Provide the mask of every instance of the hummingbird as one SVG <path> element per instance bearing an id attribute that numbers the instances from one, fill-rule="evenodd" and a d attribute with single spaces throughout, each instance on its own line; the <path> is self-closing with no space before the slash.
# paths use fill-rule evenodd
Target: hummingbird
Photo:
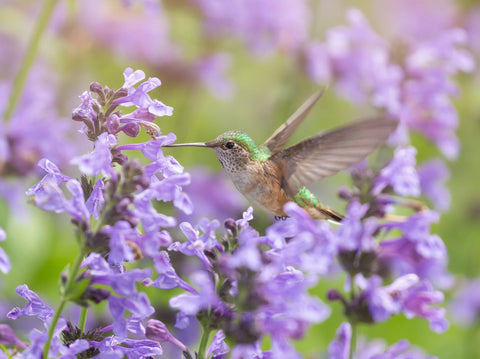
<path id="1" fill-rule="evenodd" d="M 190 146 L 210 148 L 214 151 L 220 163 L 236 187 L 251 203 L 278 218 L 288 217 L 283 208 L 286 202 L 292 201 L 303 207 L 312 219 L 324 219 L 340 222 L 344 216 L 324 205 L 304 186 L 333 175 L 361 161 L 385 142 L 397 126 L 397 122 L 382 117 L 365 119 L 331 130 L 323 132 L 285 148 L 287 142 L 296 129 L 323 94 L 324 89 L 314 94 L 299 108 L 261 145 L 256 145 L 250 136 L 240 130 L 231 130 L 223 133 L 213 140 L 206 142 L 171 144 L 163 147 L 177 147 Z"/>

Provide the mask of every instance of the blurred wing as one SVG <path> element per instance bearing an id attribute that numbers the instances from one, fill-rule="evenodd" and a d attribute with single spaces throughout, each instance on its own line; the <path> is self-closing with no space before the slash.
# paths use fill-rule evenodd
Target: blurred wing
<path id="1" fill-rule="evenodd" d="M 347 126 L 323 133 L 298 143 L 280 152 L 271 159 L 281 161 L 286 164 L 286 171 L 283 181 L 284 188 L 291 197 L 296 194 L 300 188 L 308 184 L 333 175 L 361 161 L 377 148 L 385 142 L 398 125 L 395 121 L 378 118 L 374 118 L 356 122 Z"/>
<path id="2" fill-rule="evenodd" d="M 318 100 L 323 94 L 326 88 L 324 88 L 307 99 L 307 101 L 290 116 L 287 121 L 276 130 L 272 135 L 272 136 L 265 141 L 264 145 L 268 147 L 272 154 L 276 153 L 283 149 L 285 145 L 295 130 L 298 126 L 303 120 Z"/>

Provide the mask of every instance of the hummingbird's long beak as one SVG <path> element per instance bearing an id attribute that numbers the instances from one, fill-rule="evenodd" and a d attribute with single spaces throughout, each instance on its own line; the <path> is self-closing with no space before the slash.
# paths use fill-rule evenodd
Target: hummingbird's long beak
<path id="1" fill-rule="evenodd" d="M 209 147 L 205 144 L 207 143 L 197 142 L 195 143 L 185 143 L 175 144 L 165 145 L 162 147 Z"/>

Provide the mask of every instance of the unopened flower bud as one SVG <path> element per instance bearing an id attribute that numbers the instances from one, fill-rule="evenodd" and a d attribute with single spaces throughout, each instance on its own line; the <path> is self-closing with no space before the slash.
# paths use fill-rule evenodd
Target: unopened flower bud
<path id="1" fill-rule="evenodd" d="M 185 352 L 189 349 L 180 341 L 171 334 L 164 323 L 158 320 L 150 319 L 147 323 L 146 330 L 145 334 L 147 338 L 158 342 L 163 342 L 168 341 L 180 348 L 180 349 Z"/>

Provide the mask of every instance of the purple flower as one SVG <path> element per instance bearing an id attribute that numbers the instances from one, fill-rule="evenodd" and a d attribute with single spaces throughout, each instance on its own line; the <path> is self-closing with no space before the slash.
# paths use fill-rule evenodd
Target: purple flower
<path id="1" fill-rule="evenodd" d="M 109 243 L 110 251 L 108 258 L 109 264 L 120 264 L 126 261 L 132 261 L 134 257 L 131 247 L 128 245 L 128 241 L 134 242 L 139 235 L 137 229 L 132 228 L 130 224 L 124 221 L 119 221 L 114 224 L 114 226 L 108 226 L 103 229 L 102 233 L 108 234 L 110 239 Z"/>
<path id="2" fill-rule="evenodd" d="M 399 148 L 395 150 L 394 158 L 380 172 L 374 183 L 372 193 L 378 194 L 384 190 L 387 186 L 391 186 L 396 193 L 403 196 L 420 196 L 420 186 L 418 174 L 415 168 L 416 161 L 415 157 L 417 152 L 415 148 L 410 146 L 411 147 Z"/>
<path id="3" fill-rule="evenodd" d="M 263 0 L 259 1 L 247 0 L 237 0 L 226 3 L 209 0 L 194 0 L 202 12 L 205 18 L 205 25 L 207 33 L 212 36 L 223 34 L 236 36 L 248 44 L 253 52 L 259 54 L 277 50 L 294 51 L 306 40 L 309 21 L 309 13 L 305 1 L 292 2 L 287 0 Z"/>
<path id="4" fill-rule="evenodd" d="M 415 273 L 422 278 L 426 278 L 434 281 L 438 285 L 444 288 L 448 288 L 452 283 L 451 275 L 448 274 L 446 266 L 447 262 L 447 253 L 445 245 L 439 236 L 430 233 L 430 227 L 431 223 L 438 221 L 439 215 L 433 211 L 423 211 L 410 216 L 405 222 L 394 222 L 383 225 L 388 229 L 400 229 L 402 233 L 401 237 L 385 240 L 380 243 L 379 258 L 383 262 L 396 273 L 400 275 L 410 273 Z"/>
<path id="5" fill-rule="evenodd" d="M 85 203 L 85 205 L 89 213 L 92 213 L 95 220 L 98 220 L 101 212 L 105 203 L 105 199 L 103 193 L 104 187 L 104 183 L 102 179 L 98 179 L 95 183 L 91 194 L 88 199 Z"/>
<path id="6" fill-rule="evenodd" d="M 200 60 L 195 67 L 197 67 L 196 71 L 197 75 L 204 85 L 210 90 L 212 94 L 219 98 L 227 98 L 231 97 L 233 90 L 232 85 L 229 81 L 225 79 L 225 73 L 231 65 L 231 59 L 229 55 L 225 53 L 217 53 Z"/>
<path id="7" fill-rule="evenodd" d="M 420 317 L 429 321 L 431 329 L 436 332 L 444 332 L 448 327 L 448 323 L 445 318 L 445 309 L 431 306 L 433 304 L 443 301 L 443 293 L 434 290 L 430 283 L 426 282 L 419 282 L 419 278 L 414 274 L 409 274 L 398 278 L 388 286 L 380 287 L 381 281 L 379 277 L 373 276 L 369 280 L 365 280 L 361 275 L 357 275 L 355 279 L 360 288 L 364 289 L 362 295 L 366 298 L 371 316 L 374 321 L 383 321 L 387 319 L 392 315 L 402 313 L 408 318 L 416 316 Z"/>
<path id="8" fill-rule="evenodd" d="M 101 173 L 105 176 L 113 176 L 112 157 L 111 149 L 117 144 L 117 138 L 113 135 L 105 132 L 100 134 L 97 140 L 95 141 L 94 150 L 88 154 L 73 158 L 70 163 L 77 165 L 80 171 L 86 175 L 96 177 Z"/>
<path id="9" fill-rule="evenodd" d="M 450 306 L 451 316 L 453 321 L 464 326 L 472 326 L 479 322 L 480 316 L 480 277 L 475 279 L 470 279 L 462 283 L 456 292 Z"/>
<path id="10" fill-rule="evenodd" d="M 160 289 L 171 289 L 179 287 L 193 294 L 198 294 L 198 292 L 192 287 L 181 279 L 177 274 L 174 268 L 171 263 L 167 252 L 161 251 L 158 255 L 154 257 L 154 263 L 155 269 L 159 274 L 152 285 Z"/>
<path id="11" fill-rule="evenodd" d="M 127 338 L 127 333 L 131 333 L 138 336 L 144 336 L 145 330 L 142 321 L 154 313 L 154 309 L 150 304 L 149 300 L 145 293 L 139 292 L 130 294 L 128 297 L 117 297 L 112 295 L 108 297 L 109 309 L 111 314 L 114 319 L 113 328 L 115 335 L 122 339 Z M 125 311 L 130 313 L 129 317 L 125 318 Z"/>
<path id="12" fill-rule="evenodd" d="M 134 295 L 136 292 L 136 282 L 140 282 L 148 279 L 151 275 L 151 269 L 132 269 L 127 271 L 119 272 L 109 265 L 107 261 L 98 253 L 91 253 L 82 263 L 82 267 L 91 267 L 89 272 L 92 277 L 91 282 L 110 286 L 118 295 L 128 297 Z"/>
<path id="13" fill-rule="evenodd" d="M 338 230 L 339 243 L 340 251 L 372 252 L 376 250 L 378 246 L 376 241 L 374 235 L 378 227 L 376 217 L 369 217 L 362 222 L 362 218 L 366 215 L 369 208 L 369 204 L 360 204 L 357 200 L 352 200 L 349 205 L 344 219 Z"/>
<path id="14" fill-rule="evenodd" d="M 148 109 L 148 112 L 156 116 L 171 116 L 173 112 L 173 108 L 164 104 L 156 99 L 152 100 L 148 93 L 161 85 L 161 81 L 155 77 L 150 78 L 141 84 L 135 89 L 133 85 L 140 80 L 142 80 L 145 76 L 141 70 L 134 72 L 131 68 L 127 68 L 124 73 L 125 82 L 123 87 L 127 88 L 129 92 L 127 96 L 121 98 L 115 102 L 117 105 L 130 106 L 134 105 L 139 108 Z"/>
<path id="15" fill-rule="evenodd" d="M 291 217 L 285 221 L 279 221 L 267 228 L 266 233 L 267 242 L 273 249 L 267 253 L 268 257 L 281 268 L 285 266 L 291 266 L 305 271 L 312 280 L 320 275 L 325 275 L 331 270 L 338 250 L 338 239 L 331 227 L 325 222 L 312 220 L 306 211 L 293 202 L 288 202 L 283 209 Z"/>
<path id="16" fill-rule="evenodd" d="M 61 354 L 58 359 L 76 359 L 77 357 L 76 353 L 77 354 L 81 353 L 89 349 L 90 345 L 88 341 L 83 339 L 78 339 L 67 347 L 63 347 L 61 351 L 60 349 Z"/>
<path id="17" fill-rule="evenodd" d="M 329 359 L 347 359 L 349 358 L 351 342 L 352 332 L 352 328 L 349 322 L 345 322 L 341 324 L 336 333 L 336 338 L 330 343 L 328 347 Z"/>
<path id="18" fill-rule="evenodd" d="M 451 198 L 449 190 L 445 186 L 443 182 L 449 177 L 449 170 L 446 164 L 441 159 L 435 159 L 425 163 L 418 169 L 418 173 L 420 181 L 420 185 L 422 192 L 433 204 L 436 209 L 442 212 L 447 210 L 450 206 Z"/>
<path id="19" fill-rule="evenodd" d="M 147 323 L 146 331 L 145 335 L 147 338 L 161 343 L 162 342 L 166 341 L 170 342 L 180 348 L 183 352 L 188 351 L 188 348 L 179 340 L 172 335 L 168 330 L 166 326 L 163 322 L 154 319 L 150 319 Z"/>
<path id="20" fill-rule="evenodd" d="M 170 306 L 171 307 L 180 311 L 177 317 L 177 322 L 176 327 L 181 328 L 185 328 L 188 324 L 189 320 L 188 317 L 196 315 L 201 309 L 213 308 L 222 311 L 224 311 L 223 305 L 218 297 L 212 280 L 206 272 L 197 271 L 192 274 L 192 281 L 198 288 L 197 294 L 181 294 L 171 298 L 169 302 Z"/>
<path id="21" fill-rule="evenodd" d="M 6 324 L 0 324 L 0 344 L 5 345 L 13 345 L 17 346 L 22 349 L 24 349 L 27 347 L 26 344 L 16 337 L 15 333 L 14 332 L 10 326 Z"/>
<path id="22" fill-rule="evenodd" d="M 48 306 L 42 301 L 38 295 L 29 289 L 27 285 L 21 285 L 16 288 L 17 294 L 23 298 L 28 302 L 26 306 L 21 309 L 17 307 L 12 309 L 7 315 L 8 318 L 13 320 L 25 315 L 37 317 L 45 323 L 49 322 L 54 313 L 53 309 Z"/>
<path id="23" fill-rule="evenodd" d="M 209 270 L 211 267 L 211 262 L 205 254 L 205 250 L 219 249 L 220 246 L 215 236 L 215 231 L 219 226 L 219 222 L 215 220 L 211 222 L 204 218 L 203 218 L 195 228 L 189 222 L 184 222 L 180 224 L 180 228 L 189 241 L 181 243 L 179 242 L 175 242 L 170 245 L 168 249 L 170 251 L 178 251 L 189 256 L 197 256 Z M 204 233 L 200 235 L 200 231 Z"/>
<path id="24" fill-rule="evenodd" d="M 212 355 L 212 358 L 218 358 L 216 359 L 224 358 L 227 353 L 229 352 L 229 348 L 225 342 L 226 341 L 224 341 L 226 337 L 223 331 L 224 330 L 219 330 L 215 335 L 210 346 L 207 349 L 206 353 L 207 357 L 211 355 Z"/>
<path id="25" fill-rule="evenodd" d="M 0 269 L 3 273 L 7 273 L 9 272 L 11 268 L 11 264 L 8 256 L 3 249 L 3 248 L 0 247 Z M 6 233 L 3 228 L 0 227 L 0 241 L 4 241 L 6 237 Z"/>

